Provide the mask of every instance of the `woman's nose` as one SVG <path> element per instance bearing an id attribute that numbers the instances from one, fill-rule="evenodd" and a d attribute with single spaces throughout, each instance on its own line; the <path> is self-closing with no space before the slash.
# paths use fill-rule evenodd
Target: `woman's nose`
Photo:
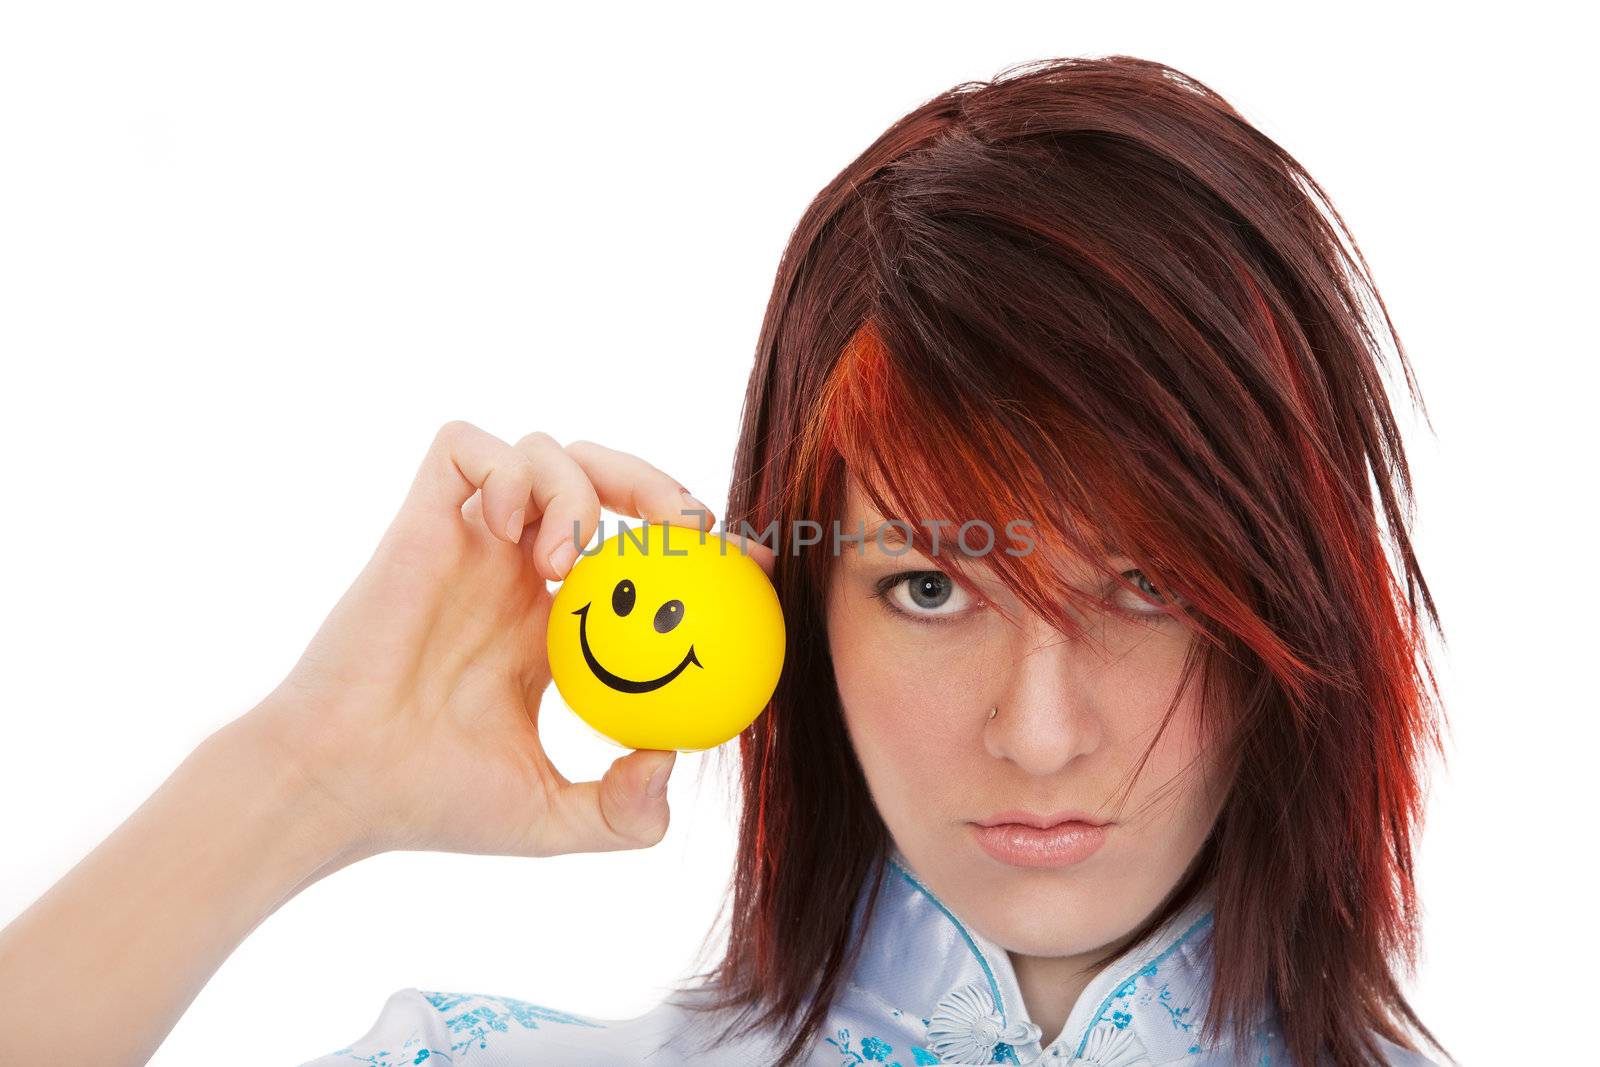
<path id="1" fill-rule="evenodd" d="M 987 715 L 990 705 L 999 708 L 994 716 L 984 721 L 984 742 L 987 751 L 996 758 L 1008 760 L 1030 774 L 1044 777 L 1060 772 L 1075 760 L 1094 752 L 1102 742 L 1102 727 L 1095 681 L 1097 658 L 1090 642 L 1078 641 L 1048 628 L 1030 628 L 1009 665 L 1009 672 L 978 714 Z"/>

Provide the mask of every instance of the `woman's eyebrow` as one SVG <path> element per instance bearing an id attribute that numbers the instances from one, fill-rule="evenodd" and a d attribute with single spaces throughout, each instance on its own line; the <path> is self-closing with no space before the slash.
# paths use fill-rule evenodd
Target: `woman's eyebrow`
<path id="1" fill-rule="evenodd" d="M 881 520 L 865 531 L 865 540 L 885 544 L 906 544 L 907 539 L 902 529 L 908 524 L 901 520 Z"/>
<path id="2" fill-rule="evenodd" d="M 922 550 L 910 542 L 905 532 L 907 528 L 916 525 L 904 520 L 881 519 L 864 532 L 862 554 L 866 544 L 875 544 L 884 549 L 901 546 L 925 559 Z M 979 560 L 989 553 L 982 551 L 971 551 L 961 544 L 959 535 L 960 525 L 952 520 L 928 520 L 923 524 L 930 540 L 936 535 L 941 555 L 953 549 L 961 555 Z M 994 542 L 989 551 L 996 551 L 1005 544 L 1006 531 L 995 531 Z M 982 541 L 982 534 L 972 534 L 971 539 Z"/>
<path id="3" fill-rule="evenodd" d="M 864 542 L 876 542 L 886 546 L 907 544 L 904 528 L 914 525 L 904 520 L 881 519 L 865 531 Z M 959 544 L 958 537 L 959 525 L 950 520 L 939 520 L 940 544 L 952 543 Z M 1103 536 L 1100 540 L 1101 551 L 1108 558 L 1122 557 L 1126 554 L 1109 536 Z M 996 531 L 997 539 L 1006 531 Z M 864 520 L 858 520 L 858 525 L 864 525 Z M 882 530 L 882 540 L 878 539 Z"/>
<path id="4" fill-rule="evenodd" d="M 903 520 L 883 519 L 864 531 L 864 543 L 876 543 L 883 546 L 909 545 L 909 540 L 905 532 L 907 528 L 915 528 L 916 524 Z M 956 544 L 959 525 L 949 520 L 927 520 L 922 524 L 931 537 L 936 528 L 940 544 Z"/>

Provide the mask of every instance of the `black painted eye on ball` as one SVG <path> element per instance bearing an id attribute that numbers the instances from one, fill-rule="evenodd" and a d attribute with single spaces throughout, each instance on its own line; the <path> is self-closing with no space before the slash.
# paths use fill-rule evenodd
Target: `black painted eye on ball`
<path id="1" fill-rule="evenodd" d="M 612 595 L 612 604 L 614 613 L 620 617 L 625 617 L 632 611 L 635 601 L 635 589 L 631 581 L 624 579 L 617 584 Z"/>
<path id="2" fill-rule="evenodd" d="M 667 633 L 677 626 L 684 616 L 684 606 L 681 600 L 673 599 L 663 604 L 657 612 L 654 619 L 654 628 L 659 633 Z"/>

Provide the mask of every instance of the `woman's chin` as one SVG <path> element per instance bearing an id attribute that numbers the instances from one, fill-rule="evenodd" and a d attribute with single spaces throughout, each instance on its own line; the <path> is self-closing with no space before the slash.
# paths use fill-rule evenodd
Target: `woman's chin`
<path id="1" fill-rule="evenodd" d="M 1129 912 L 1115 888 L 1096 879 L 1081 879 L 1075 884 L 1065 884 L 1058 871 L 1017 869 L 987 880 L 984 886 L 974 886 L 966 898 L 972 902 L 966 910 L 956 909 L 963 921 L 1009 952 L 1040 956 L 1063 956 L 1094 952 L 1126 935 L 1141 918 Z"/>
<path id="2" fill-rule="evenodd" d="M 1100 916 L 1083 917 L 1081 921 L 1064 921 L 1044 915 L 1035 917 L 1013 914 L 995 915 L 992 934 L 979 920 L 972 922 L 988 939 L 1011 953 L 1043 957 L 1073 956 L 1096 952 L 1125 936 L 1128 931 Z"/>

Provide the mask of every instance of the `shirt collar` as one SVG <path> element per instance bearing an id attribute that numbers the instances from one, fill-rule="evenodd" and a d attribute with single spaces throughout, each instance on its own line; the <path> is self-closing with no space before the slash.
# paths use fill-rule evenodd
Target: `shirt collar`
<path id="1" fill-rule="evenodd" d="M 917 1063 L 1064 1063 L 1074 1060 L 1099 1067 L 1131 1067 L 1202 1051 L 1199 1040 L 1210 979 L 1210 899 L 1204 893 L 1145 939 L 1125 951 L 1098 972 L 1079 997 L 1060 1035 L 1046 1035 L 1029 1019 L 1008 952 L 963 922 L 916 874 L 902 852 L 894 846 L 849 989 L 857 1008 L 871 1017 L 887 1013 L 906 1022 L 903 1037 L 921 1041 L 939 1060 L 917 1058 Z"/>

